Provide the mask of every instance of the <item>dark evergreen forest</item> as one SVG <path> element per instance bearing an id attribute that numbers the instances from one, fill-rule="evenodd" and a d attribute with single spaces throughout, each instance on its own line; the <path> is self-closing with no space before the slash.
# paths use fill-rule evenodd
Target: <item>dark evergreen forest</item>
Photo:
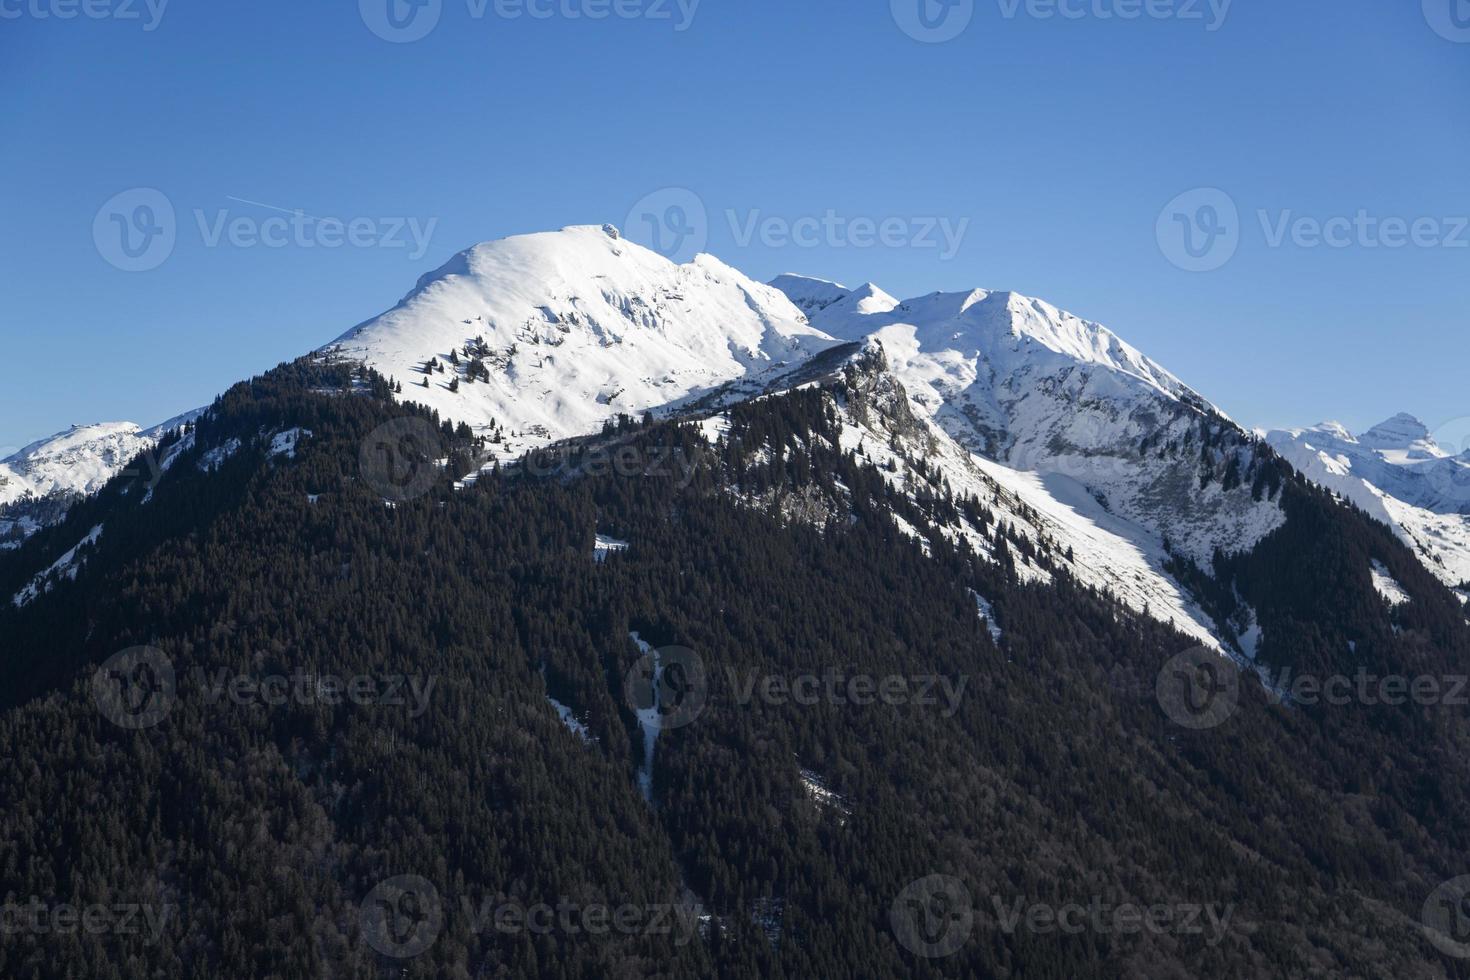
<path id="1" fill-rule="evenodd" d="M 159 929 L 0 933 L 0 978 L 587 977 L 1000 977 L 1030 980 L 1130 977 L 1470 977 L 1470 964 L 1435 947 L 1422 930 L 1424 904 L 1441 883 L 1470 872 L 1469 723 L 1463 705 L 1289 704 L 1243 675 L 1237 710 L 1219 727 L 1195 731 L 1171 721 L 1154 694 L 1161 669 L 1194 641 L 1072 580 L 1065 557 L 1016 539 L 977 500 L 955 499 L 941 483 L 899 495 L 871 465 L 831 450 L 842 377 L 732 409 L 730 434 L 712 445 L 690 423 L 629 420 L 568 448 L 564 459 L 512 462 L 457 490 L 487 444 L 389 396 L 391 381 L 350 366 L 304 358 L 235 388 L 158 451 L 173 461 L 160 481 L 142 464 L 0 561 L 0 897 L 7 903 L 168 909 Z M 1222 622 L 1247 603 L 1261 618 L 1264 668 L 1452 677 L 1470 671 L 1464 610 L 1389 533 L 1263 455 L 1254 478 L 1279 489 L 1289 521 L 1250 556 L 1180 571 Z M 704 666 L 699 716 L 658 735 L 649 801 L 639 789 L 645 735 L 624 688 L 641 655 L 631 636 L 693 652 Z M 1013 905 L 1092 903 L 1230 907 L 1224 933 L 1008 930 Z M 424 711 L 394 703 L 241 703 L 207 694 L 199 679 L 299 675 L 433 680 Z M 804 703 L 743 693 L 746 679 L 835 673 L 964 682 L 953 703 Z M 166 717 L 149 727 L 126 729 L 97 707 L 97 668 L 136 646 L 160 651 L 176 678 Z M 906 887 L 935 874 L 962 883 L 971 906 L 962 943 L 946 956 L 919 956 L 893 923 Z M 417 418 L 426 468 L 447 457 L 448 470 L 414 498 L 389 501 L 364 471 L 363 446 L 382 425 Z M 430 883 L 438 906 L 431 942 L 415 956 L 386 955 L 373 940 L 371 905 L 399 875 Z M 705 918 L 593 930 L 501 928 L 480 910 L 545 904 L 590 909 L 702 908 Z M 80 571 L 21 608 L 7 600 L 99 524 Z M 917 529 L 964 520 L 998 542 L 999 564 L 931 532 L 928 555 L 893 516 Z M 1414 599 L 1390 608 L 1370 582 L 1370 560 L 1381 560 Z M 269 453 L 272 433 L 309 429 L 293 456 Z M 691 466 L 596 467 L 587 462 L 620 453 L 628 461 L 680 460 Z M 1017 551 L 1054 575 L 1050 585 L 1022 583 Z M 990 599 L 1002 637 L 993 639 L 970 591 Z M 630 546 L 593 561 L 597 533 Z M 198 463 L 234 439 L 240 448 L 206 472 Z M 569 731 L 548 698 L 568 707 L 587 733 Z"/>

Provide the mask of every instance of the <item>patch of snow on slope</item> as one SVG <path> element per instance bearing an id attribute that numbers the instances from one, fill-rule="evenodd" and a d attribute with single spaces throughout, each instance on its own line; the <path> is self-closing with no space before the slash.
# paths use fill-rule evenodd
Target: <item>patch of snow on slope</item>
<path id="1" fill-rule="evenodd" d="M 94 545 L 100 538 L 103 528 L 99 525 L 92 528 L 85 538 L 55 561 L 48 569 L 38 575 L 12 599 L 13 604 L 18 607 L 24 606 L 48 589 L 53 578 L 59 576 L 74 580 L 80 568 L 78 553 L 83 547 Z"/>
<path id="2" fill-rule="evenodd" d="M 585 724 L 577 719 L 571 709 L 548 694 L 545 698 L 551 705 L 564 725 L 584 742 L 590 742 L 594 740 Z"/>
<path id="3" fill-rule="evenodd" d="M 1247 659 L 1253 662 L 1258 659 L 1260 645 L 1263 635 L 1262 629 L 1258 623 L 1253 622 L 1251 626 L 1240 634 L 1238 642 L 1242 652 Z"/>
<path id="4" fill-rule="evenodd" d="M 1003 632 L 996 624 L 993 603 L 973 590 L 969 590 L 977 606 L 978 613 L 985 622 L 992 639 L 998 643 L 1002 638 Z"/>
<path id="5" fill-rule="evenodd" d="M 198 467 L 201 471 L 209 472 L 217 469 L 240 450 L 241 446 L 240 440 L 233 437 L 221 445 L 205 452 L 199 461 Z"/>
<path id="6" fill-rule="evenodd" d="M 644 758 L 637 777 L 640 790 L 647 802 L 653 803 L 653 769 L 657 737 L 663 728 L 658 703 L 660 687 L 658 682 L 661 664 L 659 651 L 644 641 L 636 631 L 629 636 L 642 655 L 652 659 L 652 676 L 650 686 L 653 702 L 649 707 L 637 709 L 636 716 L 644 738 Z"/>
<path id="7" fill-rule="evenodd" d="M 800 776 L 803 788 L 809 799 L 820 809 L 830 810 L 836 814 L 836 820 L 839 825 L 844 825 L 851 814 L 851 809 L 843 797 L 829 790 L 819 775 L 812 770 L 800 768 Z"/>
<path id="8" fill-rule="evenodd" d="M 594 561 L 599 564 L 605 563 L 612 554 L 626 552 L 630 546 L 629 542 L 623 541 L 600 533 L 595 536 L 594 547 Z"/>
<path id="9" fill-rule="evenodd" d="M 269 456 L 274 457 L 283 455 L 291 459 L 295 458 L 297 446 L 300 440 L 304 438 L 310 438 L 313 434 L 311 430 L 297 427 L 280 432 L 273 436 L 268 452 Z"/>
<path id="10" fill-rule="evenodd" d="M 1375 590 L 1393 606 L 1397 606 L 1409 603 L 1412 598 L 1393 577 L 1385 565 L 1376 559 L 1372 563 L 1371 574 Z"/>
<path id="11" fill-rule="evenodd" d="M 976 456 L 978 466 L 1021 501 L 1039 513 L 1043 529 L 1056 541 L 1075 550 L 1075 572 L 1080 581 L 1110 591 L 1128 607 L 1145 612 L 1216 648 L 1221 645 L 1207 616 L 1163 568 L 1169 557 L 1158 535 L 1104 509 L 1082 484 L 1061 474 L 1043 475 L 1018 471 Z"/>
<path id="12" fill-rule="evenodd" d="M 722 438 L 727 436 L 731 428 L 731 421 L 727 415 L 716 415 L 699 421 L 697 425 L 703 438 L 710 444 L 714 445 Z"/>

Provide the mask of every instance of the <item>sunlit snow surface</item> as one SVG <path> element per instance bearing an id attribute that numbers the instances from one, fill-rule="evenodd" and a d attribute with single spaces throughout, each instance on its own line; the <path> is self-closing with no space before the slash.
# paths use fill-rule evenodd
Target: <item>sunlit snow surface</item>
<path id="1" fill-rule="evenodd" d="M 12 602 L 17 607 L 24 606 L 49 589 L 50 582 L 59 577 L 75 580 L 80 567 L 78 552 L 84 547 L 95 544 L 101 536 L 104 527 L 99 525 L 92 528 L 83 540 L 65 553 L 45 570 L 34 578 L 31 583 L 14 596 Z"/>
<path id="2" fill-rule="evenodd" d="M 594 432 L 618 414 L 638 415 L 749 375 L 800 361 L 835 343 L 813 328 L 777 289 L 751 280 L 707 254 L 680 266 L 599 226 L 586 226 L 486 243 L 465 251 L 428 277 L 394 309 L 349 331 L 331 348 L 404 382 L 403 400 L 423 403 L 447 417 L 482 429 L 495 421 L 506 433 L 500 450 L 509 457 L 562 438 Z M 431 357 L 446 362 L 478 337 L 489 351 L 490 382 L 461 383 L 457 392 L 450 390 L 454 369 L 427 377 L 420 369 Z"/>
<path id="3" fill-rule="evenodd" d="M 153 447 L 155 440 L 134 424 L 124 422 L 78 426 L 51 438 L 38 441 L 0 462 L 0 505 L 12 503 L 28 495 L 42 497 L 54 492 L 94 493 L 140 453 Z"/>
<path id="4" fill-rule="evenodd" d="M 1400 414 L 1357 437 L 1339 423 L 1329 422 L 1307 429 L 1276 430 L 1267 434 L 1268 441 L 1303 474 L 1394 528 L 1401 539 L 1418 553 L 1426 567 L 1444 582 L 1455 587 L 1470 580 L 1470 454 L 1456 456 L 1436 443 L 1428 428 L 1412 416 Z"/>
<path id="5" fill-rule="evenodd" d="M 1371 570 L 1371 574 L 1374 587 L 1379 594 L 1393 606 L 1403 605 L 1411 601 L 1411 597 L 1392 576 L 1387 568 L 1379 561 L 1373 560 Z"/>
<path id="6" fill-rule="evenodd" d="M 474 246 L 428 275 L 395 308 L 347 332 L 327 348 L 348 361 L 359 360 L 402 383 L 401 401 L 419 403 L 494 437 L 491 446 L 503 461 L 563 438 L 593 433 L 619 415 L 696 413 L 702 437 L 713 444 L 728 435 L 731 422 L 720 410 L 819 356 L 881 344 L 892 394 L 910 407 L 922 431 L 898 452 L 891 447 L 896 434 L 872 419 L 843 416 L 840 447 L 874 463 L 897 489 L 922 478 L 910 464 L 919 459 L 961 494 L 975 496 L 1024 537 L 1072 550 L 1076 577 L 1217 647 L 1216 628 L 1163 568 L 1171 552 L 1208 567 L 1215 550 L 1247 551 L 1285 521 L 1278 502 L 1200 482 L 1193 462 L 1141 451 L 1140 443 L 1182 442 L 1200 426 L 1220 424 L 1222 414 L 1165 369 L 1103 327 L 1015 293 L 974 290 L 897 299 L 871 283 L 856 289 L 792 274 L 762 285 L 706 254 L 679 266 L 602 226 L 581 226 Z M 1455 512 L 1458 469 L 1411 418 L 1397 417 L 1358 439 L 1339 428 L 1296 432 L 1271 442 L 1309 474 L 1396 527 L 1440 577 L 1454 585 L 1470 579 L 1470 518 Z M 0 499 L 53 486 L 90 492 L 161 433 L 122 424 L 74 430 L 0 463 Z M 288 459 L 308 432 L 293 429 L 270 436 L 269 454 Z M 989 555 L 990 537 L 967 525 L 939 529 Z M 599 534 L 592 557 L 603 562 L 628 544 Z M 241 447 L 228 443 L 205 454 L 200 466 L 214 469 Z M 1016 570 L 1023 580 L 1044 580 L 1049 573 L 1023 559 Z M 190 435 L 160 461 L 163 473 L 193 444 Z M 900 531 L 930 549 L 919 528 L 900 520 Z M 488 380 L 469 375 L 471 356 L 481 358 Z M 1423 475 L 1449 491 L 1425 495 Z M 1240 642 L 1253 650 L 1259 636 L 1248 631 Z"/>

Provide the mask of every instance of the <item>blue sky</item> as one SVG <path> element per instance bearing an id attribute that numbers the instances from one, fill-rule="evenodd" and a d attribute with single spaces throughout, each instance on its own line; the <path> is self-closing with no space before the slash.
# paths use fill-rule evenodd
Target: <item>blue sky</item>
<path id="1" fill-rule="evenodd" d="M 1027 0 L 929 0 L 924 22 L 916 0 L 436 0 L 417 11 L 402 0 L 322 3 L 214 0 L 0 0 L 0 289 L 0 336 L 6 356 L 0 388 L 0 447 L 16 446 L 74 423 L 125 418 L 149 424 L 208 401 L 228 384 L 318 345 L 395 303 L 422 274 L 473 242 L 576 223 L 627 223 L 645 212 L 688 227 L 708 250 L 759 279 L 790 270 L 856 284 L 871 279 L 898 296 L 978 286 L 1019 290 L 1107 324 L 1248 425 L 1309 424 L 1331 416 L 1359 429 L 1404 409 L 1435 427 L 1469 415 L 1470 340 L 1470 4 L 1463 0 Z M 280 210 L 307 212 L 298 232 L 265 223 Z"/>

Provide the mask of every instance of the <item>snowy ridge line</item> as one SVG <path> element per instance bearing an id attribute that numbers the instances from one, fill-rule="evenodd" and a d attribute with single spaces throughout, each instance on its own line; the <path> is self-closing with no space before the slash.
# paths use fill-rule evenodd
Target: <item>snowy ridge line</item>
<path id="1" fill-rule="evenodd" d="M 1453 588 L 1470 581 L 1470 450 L 1457 456 L 1439 445 L 1427 426 L 1409 414 L 1400 413 L 1357 437 L 1339 423 L 1328 422 L 1306 429 L 1275 430 L 1263 434 L 1271 446 L 1308 479 L 1391 527 L 1440 581 Z"/>

